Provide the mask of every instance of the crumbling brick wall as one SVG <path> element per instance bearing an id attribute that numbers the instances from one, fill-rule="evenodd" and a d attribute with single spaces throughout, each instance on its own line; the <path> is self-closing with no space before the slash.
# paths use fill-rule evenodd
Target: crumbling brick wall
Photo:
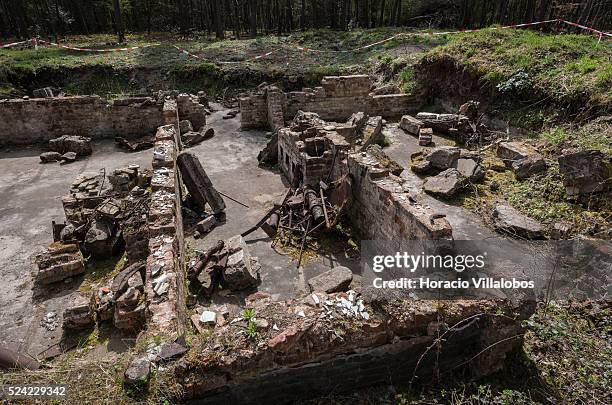
<path id="1" fill-rule="evenodd" d="M 317 113 L 323 120 L 344 121 L 355 112 L 361 111 L 371 115 L 380 115 L 384 117 L 397 117 L 418 110 L 422 103 L 422 96 L 409 94 L 397 94 L 376 96 L 370 93 L 372 83 L 368 75 L 355 75 L 353 76 L 332 76 L 324 78 L 320 87 L 310 88 L 305 88 L 301 91 L 284 93 L 281 98 L 277 90 L 270 91 L 270 87 L 264 89 L 262 93 L 240 99 L 241 119 L 242 128 L 267 127 L 276 131 L 279 120 L 277 116 L 270 117 L 271 110 L 278 114 L 278 100 L 282 98 L 283 103 L 282 107 L 284 120 L 291 120 L 299 110 Z"/>
<path id="2" fill-rule="evenodd" d="M 378 161 L 367 153 L 361 152 L 349 155 L 346 168 L 352 179 L 352 201 L 350 211 L 350 217 L 353 224 L 358 228 L 365 239 L 378 240 L 395 240 L 416 239 L 433 240 L 450 239 L 452 235 L 452 227 L 445 218 L 433 218 L 434 211 L 430 208 L 410 201 L 403 187 L 400 179 L 390 174 L 388 170 L 378 168 Z"/>
<path id="3" fill-rule="evenodd" d="M 199 131 L 202 127 L 206 125 L 206 106 L 200 103 L 198 97 L 190 94 L 179 94 L 176 99 L 179 116 L 179 120 L 189 120 L 192 124 L 194 130 Z"/>
<path id="4" fill-rule="evenodd" d="M 303 133 L 294 132 L 287 128 L 279 130 L 278 143 L 278 152 L 279 166 L 291 183 L 297 186 L 301 183 L 313 186 L 318 185 L 320 180 L 327 181 L 334 164 L 334 160 L 340 161 L 344 158 L 350 145 L 343 138 L 333 131 L 328 131 L 313 128 Z"/>
<path id="5" fill-rule="evenodd" d="M 148 97 L 128 98 L 108 102 L 97 96 L 73 96 L 52 98 L 0 100 L 0 146 L 12 144 L 29 144 L 47 141 L 65 135 L 81 135 L 96 139 L 120 137 L 140 136 L 155 133 L 158 126 L 165 124 L 164 105 L 167 100 Z M 197 97 L 186 95 L 179 95 L 173 109 L 182 118 L 191 120 L 196 128 L 205 124 L 205 107 L 199 103 Z"/>
<path id="6" fill-rule="evenodd" d="M 144 98 L 117 100 L 109 104 L 98 96 L 76 96 L 68 97 L 24 100 L 20 99 L 0 101 L 0 145 L 11 144 L 29 144 L 39 142 L 44 142 L 63 135 L 81 135 L 93 138 L 111 138 L 117 136 L 123 137 L 151 133 L 162 123 L 161 105 L 151 98 Z"/>
<path id="7" fill-rule="evenodd" d="M 159 128 L 157 132 L 152 162 L 153 170 L 151 205 L 148 217 L 150 240 L 149 247 L 151 253 L 147 259 L 145 289 L 149 327 L 152 331 L 173 337 L 183 334 L 186 321 L 184 295 L 185 282 L 184 253 L 184 239 L 182 226 L 180 177 L 176 164 L 176 158 L 180 147 L 176 121 L 178 117 L 177 109 L 171 110 L 177 103 L 165 102 L 164 114 L 168 124 Z"/>

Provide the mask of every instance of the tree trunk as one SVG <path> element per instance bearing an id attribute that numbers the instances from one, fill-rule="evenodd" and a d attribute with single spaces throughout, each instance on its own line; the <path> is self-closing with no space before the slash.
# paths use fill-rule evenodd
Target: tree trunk
<path id="1" fill-rule="evenodd" d="M 255 37 L 257 34 L 257 18 L 256 20 L 257 12 L 257 2 L 253 0 L 249 0 L 249 18 L 250 32 L 251 36 Z"/>
<path id="2" fill-rule="evenodd" d="M 122 15 L 119 0 L 113 0 L 114 9 L 115 27 L 118 40 L 119 44 L 125 42 L 125 37 L 123 23 Z"/>
<path id="3" fill-rule="evenodd" d="M 331 1 L 330 10 L 330 16 L 331 20 L 330 23 L 331 29 L 337 30 L 338 26 L 338 13 L 337 0 L 333 0 Z"/>
<path id="4" fill-rule="evenodd" d="M 341 21 L 341 26 L 342 30 L 346 31 L 347 30 L 348 18 L 348 4 L 349 0 L 342 0 Z"/>
<path id="5" fill-rule="evenodd" d="M 223 1 L 213 0 L 212 2 L 214 21 L 216 36 L 217 39 L 224 39 L 225 35 L 224 31 L 225 31 L 223 16 Z"/>

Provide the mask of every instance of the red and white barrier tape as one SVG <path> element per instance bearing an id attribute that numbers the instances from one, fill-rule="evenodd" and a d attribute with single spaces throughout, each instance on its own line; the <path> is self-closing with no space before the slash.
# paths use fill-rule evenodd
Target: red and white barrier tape
<path id="1" fill-rule="evenodd" d="M 557 20 L 561 22 L 567 24 L 571 26 L 577 27 L 591 32 L 597 34 L 601 37 L 602 36 L 612 37 L 612 33 L 609 33 L 601 31 L 582 25 L 562 19 Z"/>
<path id="2" fill-rule="evenodd" d="M 36 43 L 45 44 L 52 46 L 75 51 L 82 52 L 103 53 L 126 52 L 130 52 L 136 50 L 155 46 L 159 46 L 161 44 L 149 44 L 140 46 L 136 46 L 123 48 L 95 49 L 74 47 L 38 39 L 32 40 Z"/>
<path id="3" fill-rule="evenodd" d="M 9 48 L 25 44 L 29 43 L 33 41 L 33 39 L 29 39 L 31 40 L 22 41 L 13 43 L 5 44 L 0 43 L 0 49 Z"/>
<path id="4" fill-rule="evenodd" d="M 241 63 L 249 61 L 264 59 L 269 56 L 278 51 L 279 50 L 275 49 L 269 52 L 241 61 L 218 61 L 215 63 L 224 64 L 234 64 Z M 183 48 L 173 45 L 179 52 L 179 54 L 185 54 L 189 58 L 200 59 L 198 60 L 205 59 Z"/>

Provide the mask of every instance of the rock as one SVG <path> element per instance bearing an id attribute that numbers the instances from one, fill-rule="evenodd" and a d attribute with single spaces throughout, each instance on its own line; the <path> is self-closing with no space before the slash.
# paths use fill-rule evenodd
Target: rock
<path id="1" fill-rule="evenodd" d="M 453 167 L 456 163 L 460 156 L 460 150 L 458 147 L 444 146 L 440 146 L 435 148 L 427 155 L 425 157 L 426 160 L 430 161 L 433 167 L 443 170 Z"/>
<path id="2" fill-rule="evenodd" d="M 120 243 L 120 239 L 114 230 L 115 225 L 107 220 L 99 218 L 97 218 L 92 223 L 85 236 L 84 243 L 84 248 L 96 258 L 107 258 L 113 256 L 119 247 Z"/>
<path id="3" fill-rule="evenodd" d="M 74 225 L 70 224 L 67 224 L 60 232 L 60 240 L 65 243 L 74 241 L 76 237 L 75 236 L 76 229 Z"/>
<path id="4" fill-rule="evenodd" d="M 136 387 L 141 387 L 145 386 L 148 382 L 150 377 L 151 369 L 151 362 L 145 357 L 141 357 L 143 358 L 138 358 L 131 361 L 128 366 L 124 373 L 124 382 L 127 386 Z"/>
<path id="5" fill-rule="evenodd" d="M 367 152 L 372 156 L 379 162 L 380 166 L 387 169 L 396 176 L 400 176 L 403 171 L 403 167 L 394 160 L 387 155 L 379 145 L 372 145 L 367 148 Z"/>
<path id="6" fill-rule="evenodd" d="M 44 152 L 39 156 L 42 163 L 47 163 L 56 162 L 60 160 L 62 155 L 58 152 Z"/>
<path id="7" fill-rule="evenodd" d="M 518 179 L 526 179 L 534 174 L 542 172 L 546 170 L 547 166 L 545 161 L 543 157 L 538 154 L 534 154 L 518 160 L 512 163 L 512 169 Z"/>
<path id="8" fill-rule="evenodd" d="M 388 84 L 375 88 L 370 94 L 374 96 L 381 95 L 401 94 L 402 92 L 398 85 L 392 84 Z"/>
<path id="9" fill-rule="evenodd" d="M 182 120 L 180 121 L 179 122 L 180 134 L 182 135 L 189 132 L 193 132 L 193 127 L 191 121 L 187 120 Z"/>
<path id="10" fill-rule="evenodd" d="M 399 127 L 410 134 L 418 137 L 420 133 L 420 129 L 424 127 L 424 125 L 422 121 L 409 115 L 404 115 L 401 119 Z"/>
<path id="11" fill-rule="evenodd" d="M 368 120 L 369 116 L 363 112 L 357 112 L 352 114 L 350 118 L 347 120 L 347 124 L 351 126 L 354 126 L 357 132 L 361 131 L 364 126 Z"/>
<path id="12" fill-rule="evenodd" d="M 436 114 L 419 112 L 416 117 L 416 118 L 422 121 L 425 127 L 431 128 L 436 132 L 444 133 L 452 136 L 455 138 L 461 138 L 463 135 L 472 131 L 469 124 L 469 120 L 466 116 L 458 114 Z"/>
<path id="13" fill-rule="evenodd" d="M 353 273 L 348 267 L 338 266 L 308 280 L 308 284 L 312 292 L 321 292 L 330 293 L 343 291 L 347 290 L 353 278 Z"/>
<path id="14" fill-rule="evenodd" d="M 423 150 L 416 152 L 411 154 L 410 158 L 411 168 L 412 171 L 418 174 L 426 174 L 433 170 L 433 166 L 432 166 L 431 162 L 425 159 Z"/>
<path id="15" fill-rule="evenodd" d="M 209 233 L 212 229 L 217 223 L 217 222 L 216 218 L 212 215 L 209 216 L 196 224 L 196 228 L 198 232 L 202 235 Z"/>
<path id="16" fill-rule="evenodd" d="M 74 152 L 66 152 L 65 154 L 61 155 L 60 159 L 65 163 L 71 163 L 77 160 L 77 154 Z"/>
<path id="17" fill-rule="evenodd" d="M 91 138 L 79 136 L 64 135 L 58 138 L 52 139 L 49 142 L 49 148 L 53 151 L 63 154 L 67 152 L 73 152 L 80 156 L 84 156 L 92 154 Z"/>
<path id="18" fill-rule="evenodd" d="M 223 271 L 223 279 L 225 284 L 230 290 L 235 291 L 243 290 L 257 285 L 258 279 L 258 275 L 256 270 L 252 265 L 250 253 L 244 248 L 228 256 L 227 265 Z"/>
<path id="19" fill-rule="evenodd" d="M 493 210 L 493 220 L 495 228 L 501 232 L 520 237 L 530 239 L 541 239 L 543 236 L 542 226 L 535 220 L 521 213 L 506 203 L 498 203 Z"/>
<path id="20" fill-rule="evenodd" d="M 267 320 L 259 318 L 256 318 L 255 321 L 255 325 L 257 329 L 261 331 L 266 330 L 267 330 L 269 326 L 269 322 Z"/>
<path id="21" fill-rule="evenodd" d="M 457 160 L 456 168 L 460 174 L 470 181 L 475 182 L 482 180 L 485 176 L 485 172 L 484 168 L 472 159 L 467 159 L 461 158 Z"/>
<path id="22" fill-rule="evenodd" d="M 571 196 L 607 191 L 612 187 L 612 157 L 604 155 L 601 151 L 591 150 L 569 153 L 558 156 L 559 168 L 567 194 Z"/>
<path id="23" fill-rule="evenodd" d="M 166 362 L 169 361 L 174 360 L 180 357 L 189 350 L 184 346 L 174 342 L 168 342 L 161 345 L 160 348 L 159 353 L 156 358 L 156 361 Z"/>
<path id="24" fill-rule="evenodd" d="M 523 159 L 529 156 L 537 153 L 535 149 L 529 145 L 519 142 L 502 142 L 498 144 L 496 154 L 500 158 L 505 162 L 506 166 L 510 166 L 513 162 L 518 160 Z"/>
<path id="25" fill-rule="evenodd" d="M 427 193 L 444 197 L 450 197 L 457 193 L 465 185 L 466 179 L 456 168 L 450 168 L 433 177 L 429 177 L 426 181 L 423 187 L 425 192 Z"/>
<path id="26" fill-rule="evenodd" d="M 93 313 L 91 306 L 91 301 L 89 297 L 79 294 L 73 300 L 63 312 L 63 327 L 70 329 L 84 329 L 94 325 Z"/>
<path id="27" fill-rule="evenodd" d="M 368 146 L 375 144 L 383 145 L 384 139 L 384 135 L 382 134 L 382 130 L 383 122 L 382 117 L 376 116 L 368 119 L 365 126 L 363 130 L 363 141 L 361 150 L 366 150 Z"/>
<path id="28" fill-rule="evenodd" d="M 264 149 L 260 151 L 257 157 L 259 164 L 265 164 L 273 165 L 278 163 L 278 131 L 275 131 Z"/>
<path id="29" fill-rule="evenodd" d="M 206 310 L 204 311 L 203 311 L 199 318 L 199 322 L 204 325 L 215 325 L 217 321 L 217 316 L 216 312 Z"/>
<path id="30" fill-rule="evenodd" d="M 184 145 L 188 147 L 197 145 L 205 140 L 209 139 L 214 137 L 214 128 L 210 127 L 203 127 L 197 132 L 190 131 L 181 135 L 181 138 Z"/>

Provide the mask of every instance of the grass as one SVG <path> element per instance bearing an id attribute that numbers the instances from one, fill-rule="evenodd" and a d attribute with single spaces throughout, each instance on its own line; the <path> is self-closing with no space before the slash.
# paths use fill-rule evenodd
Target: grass
<path id="1" fill-rule="evenodd" d="M 588 110 L 596 106 L 599 110 L 609 110 L 612 99 L 612 47 L 606 42 L 598 43 L 596 38 L 586 35 L 567 34 L 557 35 L 550 35 L 531 30 L 496 30 L 486 29 L 469 35 L 456 35 L 451 37 L 448 44 L 435 48 L 426 57 L 425 67 L 444 60 L 451 60 L 459 70 L 466 69 L 503 95 L 501 98 L 513 97 L 539 102 L 544 105 L 552 104 L 577 110 Z"/>
<path id="2" fill-rule="evenodd" d="M 544 227 L 551 227 L 557 222 L 569 223 L 572 227 L 572 233 L 589 233 L 601 226 L 603 230 L 612 217 L 612 206 L 605 195 L 594 197 L 586 203 L 568 199 L 565 190 L 556 160 L 547 158 L 548 170 L 544 173 L 535 175 L 525 180 L 518 180 L 510 169 L 500 172 L 488 170 L 484 181 L 473 185 L 465 190 L 458 198 L 460 205 L 481 214 L 486 214 L 491 211 L 496 201 L 503 199 L 523 213 L 543 223 Z M 492 191 L 493 186 L 497 186 L 496 191 Z"/>
<path id="3" fill-rule="evenodd" d="M 199 32 L 188 38 L 166 33 L 140 34 L 128 35 L 128 47 L 156 43 L 162 45 L 128 52 L 108 53 L 84 53 L 52 47 L 40 47 L 36 49 L 19 49 L 0 50 L 0 94 L 23 94 L 25 87 L 39 85 L 57 85 L 72 93 L 88 94 L 93 92 L 103 96 L 132 93 L 142 88 L 163 89 L 175 89 L 189 91 L 209 90 L 212 94 L 218 93 L 225 87 L 247 87 L 257 85 L 264 81 L 277 81 L 284 85 L 315 85 L 326 75 L 361 73 L 375 67 L 379 55 L 407 44 L 427 45 L 436 43 L 434 39 L 413 35 L 401 38 L 361 52 L 323 52 L 319 53 L 298 51 L 295 46 L 332 51 L 362 46 L 395 34 L 391 29 L 354 30 L 349 32 L 338 32 L 325 29 L 294 33 L 287 36 L 271 36 L 243 39 L 212 40 Z M 64 42 L 81 47 L 96 49 L 110 49 L 115 47 L 112 36 L 107 35 L 72 36 Z M 190 58 L 179 54 L 174 45 L 188 50 L 203 59 Z M 271 50 L 276 50 L 271 56 L 257 60 L 253 58 Z M 237 62 L 241 64 L 216 64 L 220 61 Z"/>

